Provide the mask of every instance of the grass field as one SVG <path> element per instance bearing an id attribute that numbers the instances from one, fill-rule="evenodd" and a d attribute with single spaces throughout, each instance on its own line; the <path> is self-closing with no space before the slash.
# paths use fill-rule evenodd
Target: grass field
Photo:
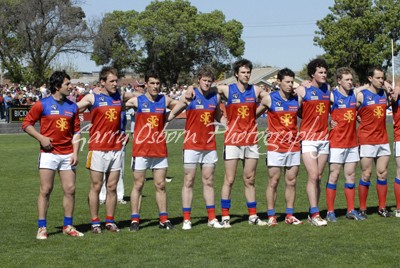
<path id="1" fill-rule="evenodd" d="M 37 228 L 37 211 L 36 204 L 39 187 L 38 173 L 36 165 L 38 153 L 38 144 L 26 134 L 21 135 L 0 135 L 0 183 L 1 187 L 0 204 L 0 262 L 2 267 L 211 267 L 305 267 L 340 267 L 398 267 L 397 256 L 399 252 L 399 218 L 381 218 L 376 213 L 377 199 L 374 180 L 371 186 L 368 202 L 370 217 L 362 223 L 345 219 L 346 206 L 343 191 L 343 178 L 339 183 L 336 203 L 338 222 L 322 228 L 314 227 L 307 223 L 301 226 L 289 226 L 282 223 L 285 207 L 283 196 L 283 183 L 280 184 L 276 210 L 281 217 L 278 226 L 271 228 L 248 225 L 241 173 L 239 169 L 232 196 L 232 228 L 219 230 L 208 228 L 205 207 L 202 197 L 200 180 L 196 181 L 192 215 L 193 229 L 189 231 L 181 231 L 181 189 L 182 185 L 181 142 L 168 144 L 170 169 L 167 174 L 173 180 L 167 185 L 169 213 L 171 221 L 177 226 L 176 230 L 170 231 L 158 229 L 158 215 L 154 197 L 155 193 L 151 179 L 146 184 L 143 198 L 141 230 L 136 233 L 129 232 L 130 205 L 117 205 L 116 220 L 122 230 L 119 234 L 105 232 L 99 236 L 89 232 L 89 212 L 87 198 L 89 187 L 89 173 L 84 167 L 87 146 L 81 153 L 77 179 L 76 207 L 74 218 L 74 225 L 85 233 L 84 238 L 74 238 L 63 235 L 61 231 L 63 216 L 61 199 L 62 193 L 58 177 L 52 194 L 48 217 L 49 238 L 43 242 L 35 239 Z M 265 155 L 259 161 L 256 187 L 259 214 L 262 218 L 266 217 L 265 189 L 267 184 Z M 305 169 L 301 167 L 298 179 L 296 205 L 295 212 L 297 217 L 306 222 L 308 206 L 305 190 L 306 180 Z M 220 213 L 219 197 L 223 178 L 222 139 L 218 136 L 219 158 L 215 181 L 217 213 Z M 395 163 L 392 158 L 389 167 L 389 181 L 388 206 L 394 210 L 393 180 L 395 173 Z M 129 168 L 130 158 L 126 158 L 125 195 L 128 200 L 132 184 L 132 176 Z M 323 189 L 320 202 L 321 215 L 326 215 L 325 193 Z M 100 211 L 102 221 L 104 221 L 105 208 L 103 204 Z M 322 189 L 326 182 L 326 168 Z"/>

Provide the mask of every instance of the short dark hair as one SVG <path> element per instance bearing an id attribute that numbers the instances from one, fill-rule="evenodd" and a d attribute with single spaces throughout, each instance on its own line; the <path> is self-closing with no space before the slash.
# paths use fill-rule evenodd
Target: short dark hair
<path id="1" fill-rule="evenodd" d="M 287 68 L 282 68 L 284 69 L 279 70 L 277 74 L 277 79 L 281 81 L 282 81 L 285 76 L 293 77 L 294 79 L 295 75 L 295 74 L 291 69 Z"/>
<path id="2" fill-rule="evenodd" d="M 62 85 L 64 81 L 64 79 L 68 79 L 69 80 L 71 79 L 69 75 L 67 74 L 65 70 L 61 71 L 55 71 L 51 76 L 49 80 L 49 88 L 51 93 L 54 94 L 57 90 L 57 89 L 61 88 Z"/>
<path id="3" fill-rule="evenodd" d="M 384 71 L 382 67 L 380 66 L 373 66 L 369 68 L 368 69 L 367 74 L 368 78 L 369 76 L 373 77 L 375 71 L 380 71 L 384 73 Z"/>
<path id="4" fill-rule="evenodd" d="M 234 74 L 237 74 L 239 72 L 239 68 L 242 67 L 246 67 L 250 69 L 250 72 L 253 68 L 253 66 L 251 61 L 246 59 L 242 59 L 240 60 L 239 60 L 235 62 L 234 62 L 233 66 Z"/>
<path id="5" fill-rule="evenodd" d="M 158 72 L 153 69 L 149 70 L 145 73 L 145 80 L 146 84 L 148 82 L 150 77 L 157 79 L 159 79 L 159 75 Z"/>
<path id="6" fill-rule="evenodd" d="M 328 66 L 326 61 L 325 60 L 320 58 L 316 58 L 308 63 L 307 68 L 307 72 L 310 78 L 315 73 L 318 67 L 322 67 L 328 70 Z"/>
<path id="7" fill-rule="evenodd" d="M 109 74 L 114 74 L 112 75 L 118 76 L 118 72 L 116 68 L 109 66 L 104 66 L 101 70 L 99 74 L 99 81 L 107 81 L 107 78 Z"/>
<path id="8" fill-rule="evenodd" d="M 210 77 L 212 80 L 213 81 L 215 80 L 215 76 L 213 68 L 210 66 L 204 66 L 198 71 L 197 78 L 200 79 L 203 77 Z"/>

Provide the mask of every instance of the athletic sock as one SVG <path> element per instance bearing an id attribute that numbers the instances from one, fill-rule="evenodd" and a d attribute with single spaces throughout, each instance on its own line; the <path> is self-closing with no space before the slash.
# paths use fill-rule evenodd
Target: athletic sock
<path id="1" fill-rule="evenodd" d="M 386 208 L 387 188 L 388 190 L 387 184 L 387 180 L 381 180 L 377 179 L 376 189 L 377 191 L 378 197 L 379 209 Z"/>
<path id="2" fill-rule="evenodd" d="M 183 215 L 183 219 L 184 221 L 186 220 L 190 221 L 191 217 L 191 208 L 189 207 L 185 208 L 182 208 Z"/>
<path id="3" fill-rule="evenodd" d="M 294 212 L 294 208 L 286 208 L 286 218 L 288 218 L 292 216 L 293 216 Z"/>
<path id="4" fill-rule="evenodd" d="M 134 221 L 139 223 L 140 221 L 140 214 L 131 214 L 131 221 Z"/>
<path id="5" fill-rule="evenodd" d="M 72 217 L 68 217 L 64 216 L 64 226 L 72 225 L 73 221 L 73 218 Z"/>
<path id="6" fill-rule="evenodd" d="M 360 178 L 358 189 L 359 195 L 360 209 L 365 210 L 367 209 L 367 205 L 366 204 L 369 190 L 370 182 L 365 182 L 361 179 Z"/>
<path id="7" fill-rule="evenodd" d="M 166 212 L 160 212 L 159 215 L 159 221 L 162 223 L 166 222 L 167 220 L 168 222 L 168 213 Z"/>
<path id="8" fill-rule="evenodd" d="M 396 209 L 399 210 L 400 210 L 400 179 L 396 178 L 395 177 L 394 186 L 394 190 L 396 201 Z"/>
<path id="9" fill-rule="evenodd" d="M 98 218 L 93 218 L 91 219 L 91 223 L 92 225 L 97 224 L 101 225 L 99 224 L 101 223 L 99 218 L 97 217 Z"/>
<path id="10" fill-rule="evenodd" d="M 336 196 L 336 184 L 327 183 L 326 186 L 326 196 L 327 208 L 328 212 L 333 212 L 334 210 L 334 204 Z"/>
<path id="11" fill-rule="evenodd" d="M 268 218 L 273 217 L 275 217 L 276 213 L 275 215 L 275 209 L 268 209 L 267 212 Z"/>
<path id="12" fill-rule="evenodd" d="M 353 183 L 345 183 L 344 186 L 344 192 L 346 200 L 347 206 L 347 211 L 349 212 L 353 210 L 354 210 L 355 196 L 355 184 Z"/>
<path id="13" fill-rule="evenodd" d="M 249 216 L 257 215 L 257 211 L 256 206 L 257 206 L 257 202 L 253 201 L 255 202 L 248 202 L 246 203 L 248 208 L 248 212 Z"/>
<path id="14" fill-rule="evenodd" d="M 208 221 L 210 221 L 216 218 L 215 207 L 215 205 L 206 205 L 206 208 L 208 216 Z"/>
<path id="15" fill-rule="evenodd" d="M 311 207 L 309 210 L 309 212 L 311 216 L 311 218 L 313 218 L 317 216 L 319 216 L 319 211 L 318 207 Z"/>
<path id="16" fill-rule="evenodd" d="M 38 228 L 45 227 L 47 227 L 47 220 L 45 219 L 38 219 Z"/>
<path id="17" fill-rule="evenodd" d="M 229 217 L 230 215 L 230 210 L 229 212 L 231 205 L 231 200 L 229 199 L 221 199 L 221 205 L 222 217 Z"/>
<path id="18" fill-rule="evenodd" d="M 114 223 L 114 216 L 106 216 L 106 219 L 105 222 L 107 226 L 107 223 Z"/>

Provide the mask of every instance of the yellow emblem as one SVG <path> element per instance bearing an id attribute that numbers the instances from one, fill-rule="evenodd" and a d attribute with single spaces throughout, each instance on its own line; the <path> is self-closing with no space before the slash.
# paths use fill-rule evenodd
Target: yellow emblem
<path id="1" fill-rule="evenodd" d="M 384 112 L 381 106 L 377 106 L 374 110 L 373 113 L 374 111 L 374 116 L 378 118 L 378 119 L 384 116 Z"/>
<path id="2" fill-rule="evenodd" d="M 292 124 L 294 122 L 292 121 L 293 117 L 289 114 L 284 114 L 284 115 L 280 117 L 280 120 L 283 125 L 288 126 Z"/>
<path id="3" fill-rule="evenodd" d="M 147 123 L 151 126 L 149 127 L 154 128 L 158 126 L 159 124 L 159 118 L 158 120 L 157 116 L 153 116 L 155 115 L 152 116 L 148 118 L 147 119 Z"/>
<path id="4" fill-rule="evenodd" d="M 105 113 L 106 119 L 110 121 L 111 122 L 112 122 L 117 119 L 117 113 L 116 109 L 112 108 L 110 109 Z"/>
<path id="5" fill-rule="evenodd" d="M 208 125 L 211 121 L 211 113 L 209 112 L 204 112 L 200 117 L 200 122 L 203 123 L 205 124 L 203 125 Z"/>
<path id="6" fill-rule="evenodd" d="M 238 111 L 239 116 L 241 116 L 241 118 L 245 118 L 245 117 L 249 116 L 249 107 L 245 106 L 240 106 L 242 107 L 238 108 L 237 113 Z"/>
<path id="7" fill-rule="evenodd" d="M 60 119 L 56 121 L 56 127 L 60 129 L 61 132 L 62 130 L 62 132 L 67 129 L 68 129 L 68 121 L 67 123 L 66 118 L 60 118 Z"/>
<path id="8" fill-rule="evenodd" d="M 316 107 L 316 112 L 320 114 L 318 115 L 321 115 L 325 113 L 326 112 L 325 109 L 325 104 L 323 103 L 319 103 Z"/>
<path id="9" fill-rule="evenodd" d="M 348 110 L 350 111 L 347 111 L 344 115 L 344 120 L 345 120 L 349 123 L 352 121 L 354 121 L 355 114 L 353 113 L 355 112 Z"/>

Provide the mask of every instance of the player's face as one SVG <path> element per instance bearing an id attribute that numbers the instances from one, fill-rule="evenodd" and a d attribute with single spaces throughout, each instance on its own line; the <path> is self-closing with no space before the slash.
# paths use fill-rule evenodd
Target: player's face
<path id="1" fill-rule="evenodd" d="M 152 96 L 155 96 L 159 94 L 160 84 L 160 83 L 159 79 L 153 78 L 154 77 L 149 77 L 148 81 L 146 83 L 147 92 Z"/>
<path id="2" fill-rule="evenodd" d="M 294 77 L 288 76 L 284 76 L 282 80 L 280 81 L 278 80 L 280 90 L 284 93 L 289 93 L 289 94 L 293 93 L 293 89 Z"/>
<path id="3" fill-rule="evenodd" d="M 72 91 L 72 84 L 71 84 L 69 79 L 65 78 L 59 90 L 60 94 L 64 96 L 64 97 L 69 96 L 71 91 Z"/>
<path id="4" fill-rule="evenodd" d="M 372 77 L 370 75 L 368 78 L 372 86 L 376 88 L 377 89 L 382 88 L 384 84 L 384 73 L 382 71 L 376 70 L 375 69 L 374 74 Z"/>
<path id="5" fill-rule="evenodd" d="M 198 80 L 199 86 L 202 91 L 206 91 L 205 92 L 209 90 L 213 81 L 211 77 L 208 77 L 204 76 L 202 77 Z"/>
<path id="6" fill-rule="evenodd" d="M 338 82 L 339 86 L 343 88 L 345 90 L 351 90 L 353 87 L 353 79 L 352 74 L 343 74 L 341 79 L 338 80 Z"/>
<path id="7" fill-rule="evenodd" d="M 104 87 L 108 92 L 108 93 L 112 94 L 116 93 L 117 89 L 117 87 L 118 77 L 111 73 L 107 75 L 107 80 L 105 81 L 102 80 L 101 82 Z"/>
<path id="8" fill-rule="evenodd" d="M 321 84 L 326 83 L 327 71 L 324 67 L 317 67 L 315 72 L 312 77 L 317 83 Z"/>
<path id="9" fill-rule="evenodd" d="M 243 84 L 248 84 L 250 79 L 251 72 L 250 68 L 246 67 L 247 66 L 242 66 L 241 68 L 240 66 L 238 73 L 235 74 L 239 82 L 241 82 Z"/>

